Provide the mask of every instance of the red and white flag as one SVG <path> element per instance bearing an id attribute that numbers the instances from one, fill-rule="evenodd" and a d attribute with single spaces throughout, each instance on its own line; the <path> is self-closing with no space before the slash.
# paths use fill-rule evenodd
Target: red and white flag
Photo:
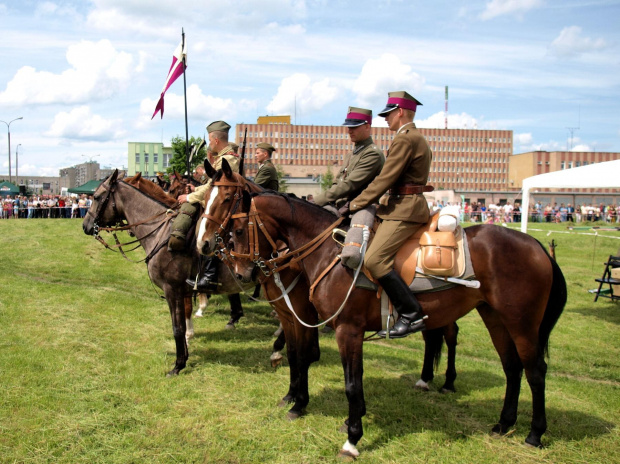
<path id="1" fill-rule="evenodd" d="M 184 71 L 183 63 L 185 62 L 185 68 L 187 67 L 186 60 L 187 51 L 185 41 L 183 41 L 176 49 L 174 53 L 172 63 L 159 100 L 152 117 L 152 120 L 159 110 L 161 113 L 161 118 L 163 118 L 164 110 L 164 95 L 167 90 Z"/>

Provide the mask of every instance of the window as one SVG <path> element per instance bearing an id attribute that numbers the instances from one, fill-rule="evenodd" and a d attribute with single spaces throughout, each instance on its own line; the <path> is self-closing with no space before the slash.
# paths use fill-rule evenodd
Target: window
<path id="1" fill-rule="evenodd" d="M 148 166 L 149 162 L 149 155 L 148 153 L 144 153 L 144 161 L 145 167 Z"/>
<path id="2" fill-rule="evenodd" d="M 158 164 L 158 153 L 154 153 L 153 156 L 153 162 L 154 164 Z"/>
<path id="3" fill-rule="evenodd" d="M 137 153 L 135 155 L 135 162 L 136 166 L 139 166 L 140 164 L 140 155 L 141 154 Z"/>

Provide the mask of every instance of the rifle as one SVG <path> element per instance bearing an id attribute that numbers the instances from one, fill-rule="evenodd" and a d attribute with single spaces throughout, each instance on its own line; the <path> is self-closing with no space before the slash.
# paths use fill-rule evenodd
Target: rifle
<path id="1" fill-rule="evenodd" d="M 246 148 L 247 132 L 247 126 L 245 129 L 244 138 L 242 144 L 241 152 L 240 156 L 239 173 L 242 177 L 243 175 L 243 171 Z"/>

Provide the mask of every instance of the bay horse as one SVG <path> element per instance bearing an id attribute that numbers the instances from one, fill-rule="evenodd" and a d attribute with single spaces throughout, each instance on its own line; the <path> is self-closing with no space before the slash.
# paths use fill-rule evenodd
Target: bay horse
<path id="1" fill-rule="evenodd" d="M 265 279 L 263 283 L 265 295 L 276 311 L 283 327 L 284 340 L 276 340 L 272 357 L 276 356 L 278 346 L 286 342 L 291 378 L 289 391 L 279 404 L 283 406 L 289 403 L 294 403 L 287 415 L 290 420 L 301 416 L 309 401 L 308 386 L 308 369 L 311 364 L 319 360 L 318 333 L 316 328 L 303 325 L 292 315 L 285 301 L 281 299 L 282 293 L 273 279 Z M 235 200 L 241 198 L 242 192 L 256 194 L 266 191 L 237 173 L 233 173 L 225 160 L 222 165 L 222 170 L 216 172 L 208 161 L 204 161 L 206 174 L 213 179 L 212 188 L 208 194 L 210 200 L 197 226 L 197 237 L 198 249 L 202 253 L 201 234 L 214 235 L 212 231 L 217 224 L 220 237 L 212 243 L 226 244 L 220 236 L 229 234 L 226 225 L 208 214 L 209 208 L 218 207 L 213 204 L 226 203 L 237 212 Z M 430 382 L 434 379 L 434 368 L 438 367 L 444 339 L 448 348 L 448 358 L 444 385 L 440 388 L 440 392 L 454 392 L 456 375 L 455 363 L 458 327 L 454 322 L 443 327 L 424 331 L 425 349 L 423 367 L 420 380 L 416 383 L 416 388 L 428 391 Z M 295 311 L 310 325 L 314 325 L 318 319 L 318 312 L 309 300 L 309 281 L 301 278 L 288 294 Z M 298 264 L 279 271 L 285 289 L 289 290 L 289 285 L 303 273 Z M 233 265 L 224 245 L 218 252 L 231 267 Z M 257 276 L 251 275 L 244 278 L 249 281 Z"/>
<path id="2" fill-rule="evenodd" d="M 107 227 L 113 230 L 129 230 L 146 252 L 145 260 L 150 280 L 162 290 L 169 307 L 176 349 L 176 359 L 173 368 L 168 372 L 168 376 L 177 375 L 185 367 L 189 355 L 186 337 L 186 299 L 191 296 L 192 290 L 184 280 L 193 272 L 192 268 L 196 258 L 194 247 L 187 253 L 172 253 L 168 251 L 167 245 L 174 209 L 178 203 L 153 182 L 135 179 L 135 186 L 118 178 L 118 170 L 115 170 L 95 191 L 92 204 L 84 218 L 82 226 L 85 234 L 98 237 L 99 230 Z M 239 284 L 229 272 L 221 272 L 221 293 L 239 293 Z M 127 226 L 114 227 L 126 220 Z M 253 288 L 253 284 L 244 284 L 248 288 Z"/>
<path id="3" fill-rule="evenodd" d="M 441 291 L 416 295 L 427 317 L 426 328 L 433 329 L 449 325 L 476 308 L 485 324 L 502 363 L 506 381 L 504 404 L 499 419 L 492 432 L 504 436 L 516 422 L 521 380 L 524 370 L 532 395 L 532 419 L 526 444 L 542 448 L 541 438 L 547 427 L 545 404 L 545 383 L 549 337 L 566 304 L 567 296 L 566 283 L 560 268 L 537 240 L 520 232 L 492 225 L 478 225 L 465 229 L 473 266 L 480 288 L 476 289 L 460 286 Z M 253 259 L 237 259 L 235 263 L 236 272 L 242 276 L 254 276 L 257 268 L 275 271 L 286 263 L 283 257 L 274 257 L 272 242 L 282 240 L 292 250 L 287 259 L 300 259 L 301 251 L 334 226 L 335 216 L 322 208 L 297 198 L 271 192 L 252 194 L 244 191 L 237 200 L 231 196 L 212 195 L 208 204 L 206 225 L 201 224 L 197 247 L 206 254 L 215 252 L 213 233 L 231 212 L 240 208 L 251 213 L 232 218 L 232 245 L 237 255 L 259 254 Z M 362 348 L 365 332 L 382 330 L 380 303 L 372 291 L 354 288 L 336 319 L 332 321 L 344 371 L 346 396 L 348 400 L 347 440 L 340 451 L 341 456 L 359 457 L 357 445 L 363 434 L 362 418 L 366 412 L 363 388 L 363 359 Z M 304 278 L 316 288 L 310 297 L 320 319 L 326 320 L 334 315 L 345 298 L 353 279 L 353 272 L 343 266 L 330 266 L 342 249 L 333 240 L 324 240 L 300 261 Z M 250 230 L 249 221 L 261 225 Z"/>

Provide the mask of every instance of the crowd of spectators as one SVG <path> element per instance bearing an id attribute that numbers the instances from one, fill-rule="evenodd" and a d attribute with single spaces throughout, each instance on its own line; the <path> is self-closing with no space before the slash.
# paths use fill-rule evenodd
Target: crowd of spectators
<path id="1" fill-rule="evenodd" d="M 592 222 L 620 223 L 617 206 L 601 204 L 597 206 L 583 204 L 575 207 L 571 204 L 556 204 L 543 206 L 539 201 L 531 206 L 529 213 L 529 222 L 571 222 L 575 223 Z M 429 203 L 430 210 L 438 210 L 446 206 L 458 206 L 462 222 L 487 223 L 520 223 L 523 213 L 519 202 L 513 205 L 509 202 L 502 205 L 477 203 L 444 203 L 439 201 Z"/>
<path id="2" fill-rule="evenodd" d="M 21 218 L 25 219 L 38 218 L 83 218 L 88 210 L 92 202 L 92 196 L 83 195 L 79 196 L 38 195 L 28 196 L 24 196 L 18 195 L 14 196 L 0 197 L 0 203 L 1 207 L 0 214 L 0 219 L 16 219 Z"/>

